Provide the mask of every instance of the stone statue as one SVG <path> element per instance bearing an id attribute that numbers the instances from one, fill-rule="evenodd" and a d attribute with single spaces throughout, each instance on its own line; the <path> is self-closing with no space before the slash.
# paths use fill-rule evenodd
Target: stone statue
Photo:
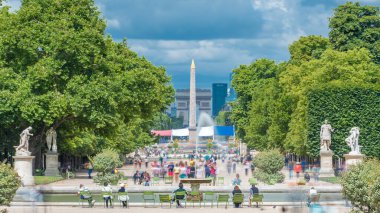
<path id="1" fill-rule="evenodd" d="M 57 137 L 57 134 L 53 127 L 51 127 L 46 133 L 46 140 L 48 148 L 48 150 L 53 152 L 56 153 L 57 151 L 57 145 L 56 141 Z"/>
<path id="2" fill-rule="evenodd" d="M 321 127 L 320 133 L 320 137 L 321 151 L 326 151 L 330 150 L 331 140 L 331 133 L 334 131 L 331 126 L 326 119 L 324 123 Z"/>
<path id="3" fill-rule="evenodd" d="M 350 129 L 350 134 L 345 140 L 348 146 L 350 146 L 351 150 L 352 151 L 348 154 L 361 154 L 360 151 L 360 147 L 358 143 L 359 135 L 359 131 L 360 131 L 359 127 L 354 127 Z"/>
<path id="4" fill-rule="evenodd" d="M 32 130 L 32 127 L 29 127 L 22 131 L 22 133 L 20 135 L 20 145 L 16 147 L 16 156 L 29 156 L 32 154 L 29 151 L 29 137 L 34 135 L 29 132 Z"/>

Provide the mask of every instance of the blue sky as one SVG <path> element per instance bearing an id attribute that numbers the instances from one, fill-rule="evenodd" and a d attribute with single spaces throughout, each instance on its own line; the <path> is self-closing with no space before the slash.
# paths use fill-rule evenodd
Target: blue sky
<path id="1" fill-rule="evenodd" d="M 189 71 L 192 57 L 195 59 L 197 70 L 197 88 L 210 88 L 212 83 L 228 82 L 230 72 L 241 64 L 248 64 L 257 59 L 265 57 L 278 61 L 283 61 L 289 59 L 288 45 L 302 36 L 311 34 L 327 36 L 329 31 L 328 26 L 328 19 L 332 14 L 335 7 L 346 2 L 345 0 L 95 0 L 108 24 L 107 31 L 115 40 L 127 39 L 129 47 L 140 55 L 145 57 L 154 64 L 158 66 L 164 66 L 171 77 L 176 89 L 189 87 Z M 360 0 L 362 4 L 380 6 L 380 0 Z M 8 5 L 19 6 L 19 0 L 8 0 Z"/>

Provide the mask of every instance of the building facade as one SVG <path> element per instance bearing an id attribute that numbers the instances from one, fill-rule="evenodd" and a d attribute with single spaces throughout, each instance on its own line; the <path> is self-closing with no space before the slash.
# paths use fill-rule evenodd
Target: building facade
<path id="1" fill-rule="evenodd" d="M 212 86 L 212 116 L 215 117 L 218 115 L 219 111 L 221 111 L 226 102 L 227 93 L 227 89 L 228 85 L 225 83 L 213 83 Z"/>
<path id="2" fill-rule="evenodd" d="M 178 89 L 176 90 L 175 101 L 176 113 L 177 117 L 183 117 L 183 125 L 184 127 L 188 127 L 189 123 L 189 117 L 190 95 L 190 90 L 188 89 Z M 208 114 L 211 116 L 212 111 L 211 107 L 212 103 L 211 104 L 212 97 L 211 90 L 209 89 L 196 89 L 196 117 L 198 118 L 201 112 L 202 113 L 203 112 Z"/>

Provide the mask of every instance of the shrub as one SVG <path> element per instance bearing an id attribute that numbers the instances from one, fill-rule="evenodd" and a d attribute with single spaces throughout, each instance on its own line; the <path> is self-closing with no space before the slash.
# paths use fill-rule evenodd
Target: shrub
<path id="1" fill-rule="evenodd" d="M 260 170 L 256 170 L 254 173 L 254 177 L 263 182 L 268 184 L 272 185 L 276 183 L 280 183 L 284 181 L 285 177 L 283 174 L 279 173 L 269 174 Z"/>
<path id="2" fill-rule="evenodd" d="M 256 156 L 253 161 L 256 166 L 257 170 L 254 172 L 254 176 L 261 181 L 268 184 L 272 184 L 279 183 L 283 182 L 284 178 L 284 175 L 280 173 L 280 171 L 284 166 L 284 158 L 282 154 L 277 150 L 268 150 L 270 151 L 265 151 L 258 154 Z"/>
<path id="3" fill-rule="evenodd" d="M 12 200 L 17 190 L 21 185 L 21 181 L 19 176 L 18 175 L 13 169 L 11 166 L 3 163 L 0 163 L 0 205 L 9 205 Z"/>
<path id="4" fill-rule="evenodd" d="M 100 153 L 96 155 L 93 159 L 93 165 L 95 170 L 104 174 L 105 173 L 111 173 L 114 168 L 122 166 L 122 162 L 118 154 L 115 150 L 109 149 L 105 149 Z"/>
<path id="5" fill-rule="evenodd" d="M 268 173 L 269 174 L 273 174 L 279 172 L 284 166 L 284 156 L 277 150 L 271 150 L 267 151 L 261 152 L 260 153 L 256 155 L 253 161 L 257 168 L 264 172 Z"/>
<path id="6" fill-rule="evenodd" d="M 94 177 L 94 182 L 100 184 L 106 183 L 110 183 L 112 185 L 117 185 L 118 181 L 124 177 L 119 173 L 117 174 L 107 173 L 103 175 L 98 175 Z"/>
<path id="7" fill-rule="evenodd" d="M 116 182 L 120 179 L 122 175 L 120 173 L 116 174 L 112 174 L 112 171 L 117 167 L 123 166 L 122 165 L 122 161 L 121 161 L 119 156 L 115 150 L 109 149 L 105 149 L 105 150 L 97 155 L 92 159 L 94 168 L 98 172 L 96 177 L 94 177 L 94 182 L 101 184 L 105 182 L 112 183 L 114 184 Z"/>
<path id="8" fill-rule="evenodd" d="M 344 173 L 341 179 L 341 183 L 343 188 L 343 193 L 345 197 L 351 201 L 352 205 L 360 209 L 360 211 L 367 212 L 376 212 L 380 211 L 380 160 L 368 160 L 360 164 L 350 167 L 350 170 Z"/>

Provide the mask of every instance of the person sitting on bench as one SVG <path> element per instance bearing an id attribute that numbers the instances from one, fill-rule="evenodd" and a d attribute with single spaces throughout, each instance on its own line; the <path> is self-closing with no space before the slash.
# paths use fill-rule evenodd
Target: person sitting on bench
<path id="1" fill-rule="evenodd" d="M 250 189 L 250 195 L 249 202 L 249 206 L 251 206 L 251 199 L 255 194 L 259 194 L 259 190 L 253 183 Z M 258 207 L 258 202 L 256 202 L 256 207 Z"/>

